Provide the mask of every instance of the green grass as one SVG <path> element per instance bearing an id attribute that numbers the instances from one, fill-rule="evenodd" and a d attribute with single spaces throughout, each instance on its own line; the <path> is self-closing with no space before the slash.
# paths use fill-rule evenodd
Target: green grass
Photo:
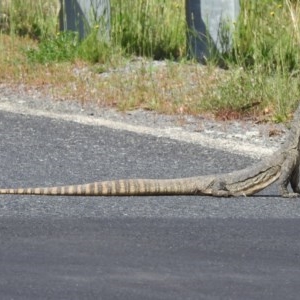
<path id="1" fill-rule="evenodd" d="M 44 39 L 38 44 L 38 48 L 31 48 L 26 51 L 27 56 L 30 62 L 35 62 L 42 63 L 42 64 L 54 62 L 73 61 L 78 57 L 78 49 L 80 46 L 78 35 L 74 32 L 58 32 L 56 36 L 52 37 L 48 37 Z"/>
<path id="2" fill-rule="evenodd" d="M 21 30 L 16 30 L 20 27 L 24 28 L 23 21 L 18 19 L 14 19 L 13 23 L 17 25 L 12 27 L 13 32 L 18 34 L 25 32 L 30 36 L 34 36 L 42 41 L 37 49 L 33 49 L 29 54 L 32 59 L 36 58 L 36 61 L 43 63 L 53 61 L 71 60 L 75 58 L 82 58 L 91 62 L 103 62 L 107 57 L 112 54 L 111 47 L 117 51 L 122 50 L 123 55 L 134 55 L 151 57 L 155 59 L 176 59 L 184 56 L 185 52 L 185 19 L 182 0 L 177 1 L 141 0 L 131 0 L 123 1 L 111 0 L 112 7 L 111 20 L 112 25 L 111 36 L 111 41 L 109 45 L 104 41 L 97 41 L 98 27 L 93 28 L 91 33 L 83 43 L 79 46 L 79 40 L 73 35 L 69 33 L 54 34 L 56 26 L 53 20 L 48 22 L 48 26 L 43 26 L 42 22 L 37 26 L 28 26 Z M 36 5 L 35 13 L 31 17 L 27 11 L 27 19 L 42 19 L 39 9 L 41 5 Z M 26 0 L 18 0 L 18 2 L 23 2 Z"/>
<path id="3" fill-rule="evenodd" d="M 300 5 L 298 1 L 284 0 L 242 0 L 240 16 L 234 25 L 233 48 L 208 61 L 207 67 L 199 68 L 197 63 L 186 60 L 186 32 L 184 0 L 111 0 L 111 40 L 107 42 L 96 39 L 98 31 L 96 24 L 87 38 L 81 42 L 75 33 L 57 33 L 57 1 L 5 0 L 3 6 L 6 14 L 9 18 L 9 24 L 2 17 L 0 39 L 0 82 L 11 81 L 37 86 L 41 81 L 45 85 L 50 82 L 54 86 L 55 94 L 66 97 L 79 98 L 83 101 L 95 99 L 103 105 L 112 105 L 124 110 L 139 107 L 156 110 L 166 113 L 191 113 L 210 112 L 222 118 L 229 118 L 249 116 L 281 122 L 286 120 L 298 104 L 300 96 L 300 24 Z M 127 65 L 136 55 L 150 59 L 170 60 L 162 70 L 145 67 L 144 63 L 125 79 L 123 73 L 111 75 L 99 82 L 99 71 L 103 72 Z M 74 76 L 71 71 L 79 66 L 90 69 L 89 80 Z M 58 82 L 55 78 L 61 63 L 70 73 L 60 74 Z M 220 58 L 227 66 L 228 70 L 219 70 L 215 64 Z M 67 87 L 70 81 L 71 86 L 76 86 L 76 95 L 72 93 L 72 88 Z"/>
<path id="4" fill-rule="evenodd" d="M 151 56 L 156 59 L 169 58 L 177 58 L 185 55 L 185 16 L 183 6 L 184 0 L 173 1 L 167 0 L 162 1 L 158 0 L 130 0 L 124 1 L 112 0 L 112 39 L 115 44 L 122 47 L 127 53 L 131 54 Z"/>
<path id="5" fill-rule="evenodd" d="M 42 39 L 50 35 L 55 35 L 57 27 L 57 20 L 56 15 L 58 12 L 59 5 L 57 0 L 49 0 L 45 1 L 39 0 L 34 1 L 32 0 L 1 0 L 1 9 L 5 14 L 9 16 L 9 26 L 4 30 L 12 34 L 16 34 L 20 36 L 29 36 L 34 39 Z"/>

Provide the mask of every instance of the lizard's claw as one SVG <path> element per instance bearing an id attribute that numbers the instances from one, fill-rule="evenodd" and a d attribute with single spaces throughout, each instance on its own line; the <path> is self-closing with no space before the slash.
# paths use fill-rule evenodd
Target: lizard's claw
<path id="1" fill-rule="evenodd" d="M 287 198 L 293 198 L 300 197 L 300 193 L 297 193 L 293 192 L 291 193 L 286 193 L 282 194 L 282 197 Z"/>

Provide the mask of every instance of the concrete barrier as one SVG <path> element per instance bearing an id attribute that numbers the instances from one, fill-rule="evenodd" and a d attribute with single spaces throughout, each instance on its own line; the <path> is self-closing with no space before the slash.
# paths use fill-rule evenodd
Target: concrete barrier
<path id="1" fill-rule="evenodd" d="M 60 30 L 63 31 L 69 30 L 78 32 L 81 39 L 87 36 L 90 31 L 93 27 L 97 26 L 99 32 L 98 35 L 100 39 L 109 40 L 110 34 L 110 0 L 60 0 L 61 4 L 61 8 L 59 16 L 60 22 Z"/>
<path id="2" fill-rule="evenodd" d="M 233 25 L 237 18 L 239 13 L 239 0 L 186 0 L 186 18 L 188 27 L 187 38 L 187 44 L 188 54 L 190 58 L 194 58 L 201 62 L 205 62 L 207 59 L 212 57 L 217 52 L 225 52 L 231 49 L 232 35 Z"/>

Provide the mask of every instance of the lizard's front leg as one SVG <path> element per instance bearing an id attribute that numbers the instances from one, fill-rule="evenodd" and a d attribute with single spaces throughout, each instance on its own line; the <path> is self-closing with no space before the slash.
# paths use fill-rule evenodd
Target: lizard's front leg
<path id="1" fill-rule="evenodd" d="M 281 174 L 278 181 L 279 185 L 279 192 L 283 198 L 284 197 L 288 198 L 295 197 L 299 197 L 300 195 L 299 182 L 299 162 L 298 153 L 299 152 L 295 153 L 294 157 L 290 157 L 285 160 L 282 166 L 281 170 Z M 291 183 L 291 186 L 293 190 L 293 193 L 289 192 L 288 189 L 288 184 Z"/>
<path id="2" fill-rule="evenodd" d="M 298 157 L 297 162 L 292 173 L 291 180 L 290 179 L 291 186 L 293 190 L 294 193 L 300 194 L 299 181 L 299 159 Z"/>

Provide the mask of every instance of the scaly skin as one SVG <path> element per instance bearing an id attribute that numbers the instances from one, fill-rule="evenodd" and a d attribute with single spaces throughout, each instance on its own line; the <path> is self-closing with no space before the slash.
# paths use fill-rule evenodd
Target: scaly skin
<path id="1" fill-rule="evenodd" d="M 115 196 L 157 195 L 210 195 L 219 197 L 242 196 L 252 195 L 265 188 L 277 180 L 279 187 L 279 194 L 283 197 L 296 197 L 300 195 L 299 180 L 299 155 L 300 123 L 300 105 L 295 113 L 290 132 L 282 148 L 266 159 L 250 167 L 229 173 L 186 178 L 170 179 L 126 179 L 98 182 L 79 185 L 56 187 L 27 188 L 5 189 L 0 189 L 0 194 L 19 194 L 42 195 L 50 195 Z M 288 192 L 288 184 L 291 183 L 292 192 Z"/>

